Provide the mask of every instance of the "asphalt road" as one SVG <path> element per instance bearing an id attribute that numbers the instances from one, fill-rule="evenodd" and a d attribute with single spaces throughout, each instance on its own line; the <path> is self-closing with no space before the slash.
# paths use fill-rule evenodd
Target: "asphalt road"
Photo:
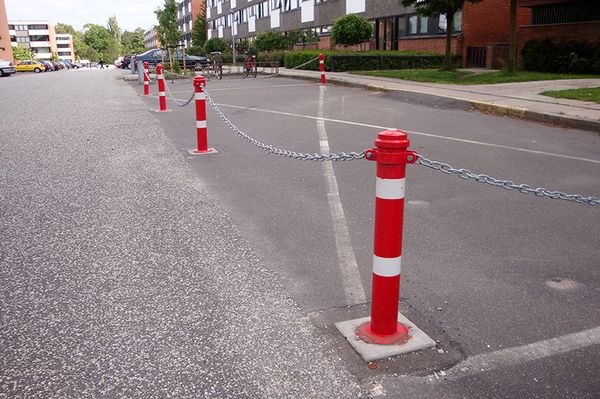
<path id="1" fill-rule="evenodd" d="M 34 397 L 355 397 L 365 391 L 374 397 L 505 398 L 597 397 L 600 347 L 600 245 L 600 208 L 526 195 L 464 180 L 415 165 L 408 166 L 401 299 L 401 311 L 438 342 L 437 348 L 377 362 L 376 369 L 368 368 L 333 327 L 334 322 L 369 315 L 375 167 L 366 160 L 334 163 L 332 169 L 319 162 L 296 161 L 267 154 L 240 139 L 208 110 L 209 142 L 220 154 L 190 156 L 187 151 L 195 147 L 195 121 L 192 105 L 182 109 L 169 100 L 170 113 L 154 114 L 159 100 L 139 97 L 141 87 L 118 80 L 119 71 L 90 71 L 18 76 L 0 80 L 0 87 L 12 99 L 0 129 L 0 253 L 2 334 L 0 395 Z M 323 90 L 311 82 L 283 79 L 243 79 L 232 77 L 207 83 L 210 94 L 234 123 L 260 141 L 294 151 L 319 152 L 325 143 L 333 152 L 361 151 L 372 146 L 377 133 L 387 127 L 408 130 L 412 148 L 430 158 L 499 178 L 585 195 L 600 196 L 600 140 L 595 133 L 558 128 L 450 108 L 451 104 L 417 104 L 395 95 L 334 86 Z M 192 85 L 187 81 L 170 84 L 176 98 L 188 99 Z M 57 101 L 32 107 L 36 99 L 50 94 Z M 319 134 L 318 124 L 324 122 L 326 138 Z"/>

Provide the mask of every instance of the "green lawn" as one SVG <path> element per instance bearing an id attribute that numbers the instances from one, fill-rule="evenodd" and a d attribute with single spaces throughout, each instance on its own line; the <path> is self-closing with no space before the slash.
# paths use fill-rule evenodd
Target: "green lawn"
<path id="1" fill-rule="evenodd" d="M 486 84 L 530 81 L 568 79 L 598 78 L 600 76 L 592 75 L 584 75 L 564 74 L 521 71 L 514 74 L 509 74 L 505 72 L 491 72 L 477 73 L 459 70 L 451 71 L 443 71 L 435 69 L 404 69 L 402 70 L 364 71 L 356 71 L 350 73 L 362 75 L 386 77 L 423 82 L 444 83 L 469 85 Z"/>
<path id="2" fill-rule="evenodd" d="M 545 91 L 540 94 L 544 95 L 556 98 L 561 98 L 572 99 L 591 102 L 600 103 L 600 87 L 593 88 L 571 89 L 566 90 L 554 91 Z"/>

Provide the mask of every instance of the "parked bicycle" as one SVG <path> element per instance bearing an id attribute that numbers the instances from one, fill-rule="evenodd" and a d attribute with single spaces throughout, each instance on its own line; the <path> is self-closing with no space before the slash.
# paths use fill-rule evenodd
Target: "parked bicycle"
<path id="1" fill-rule="evenodd" d="M 223 75 L 223 71 L 222 52 L 211 52 L 209 56 L 209 61 L 207 65 L 203 67 L 202 74 L 207 78 L 214 77 L 221 81 Z"/>
<path id="2" fill-rule="evenodd" d="M 245 78 L 249 76 L 256 78 L 257 74 L 256 56 L 249 53 L 247 53 L 246 58 L 244 64 L 244 72 L 243 77 Z"/>

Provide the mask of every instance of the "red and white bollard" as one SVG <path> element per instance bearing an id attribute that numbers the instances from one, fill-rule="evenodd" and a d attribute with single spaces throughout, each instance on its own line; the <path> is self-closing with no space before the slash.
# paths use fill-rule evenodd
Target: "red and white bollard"
<path id="1" fill-rule="evenodd" d="M 371 317 L 370 321 L 359 326 L 355 331 L 357 336 L 366 342 L 378 344 L 397 344 L 406 342 L 411 338 L 407 326 L 398 322 L 398 312 L 400 292 L 400 284 L 405 181 L 405 168 L 407 163 L 414 163 L 418 157 L 415 152 L 407 150 L 410 143 L 405 132 L 397 130 L 387 130 L 379 133 L 375 144 L 376 148 L 366 151 L 366 159 L 377 162 L 375 221 L 372 287 L 372 296 Z"/>
<path id="2" fill-rule="evenodd" d="M 158 88 L 160 112 L 166 112 L 167 110 L 166 103 L 165 90 L 164 73 L 164 69 L 163 65 L 159 64 L 156 68 L 157 78 L 157 84 Z"/>
<path id="3" fill-rule="evenodd" d="M 194 154 L 201 154 L 216 153 L 217 151 L 213 148 L 208 148 L 206 113 L 206 99 L 204 91 L 204 88 L 206 84 L 205 78 L 201 76 L 196 76 L 193 82 L 195 93 L 196 119 L 197 149 L 189 151 Z"/>
<path id="4" fill-rule="evenodd" d="M 144 96 L 148 96 L 149 94 L 149 69 L 148 62 L 144 62 L 143 64 L 144 74 Z"/>
<path id="5" fill-rule="evenodd" d="M 321 85 L 326 85 L 325 71 L 325 67 L 324 56 L 321 52 L 319 55 L 319 60 L 321 75 Z"/>

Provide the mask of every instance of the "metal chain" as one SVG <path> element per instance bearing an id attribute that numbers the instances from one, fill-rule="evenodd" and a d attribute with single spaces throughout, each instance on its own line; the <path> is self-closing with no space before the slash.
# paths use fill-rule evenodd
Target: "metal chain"
<path id="1" fill-rule="evenodd" d="M 365 151 L 359 153 L 355 152 L 351 152 L 347 153 L 343 152 L 339 153 L 322 154 L 312 153 L 314 154 L 300 153 L 283 149 L 277 148 L 273 146 L 262 143 L 243 132 L 231 121 L 223 113 L 212 99 L 208 92 L 204 89 L 206 100 L 221 120 L 237 134 L 246 141 L 255 146 L 270 154 L 278 155 L 294 159 L 316 161 L 347 161 L 361 159 L 365 157 Z"/>
<path id="2" fill-rule="evenodd" d="M 165 79 L 165 86 L 169 95 L 169 96 L 175 103 L 177 105 L 181 107 L 185 107 L 186 106 L 193 100 L 195 96 L 195 92 L 192 92 L 190 98 L 186 101 L 180 104 L 178 100 L 174 98 L 173 94 L 172 94 L 168 84 L 167 83 Z"/>
<path id="3" fill-rule="evenodd" d="M 302 67 L 314 61 L 319 59 L 319 57 L 315 57 L 317 58 L 314 58 L 300 65 L 296 66 L 292 68 L 289 69 L 293 69 L 291 70 L 296 69 L 297 69 Z"/>
<path id="4" fill-rule="evenodd" d="M 153 82 L 157 79 L 152 79 L 149 75 L 149 74 L 144 71 L 144 75 L 147 77 L 149 82 Z"/>
<path id="5" fill-rule="evenodd" d="M 464 179 L 472 179 L 478 182 L 488 184 L 494 186 L 501 187 L 508 190 L 516 190 L 524 194 L 532 193 L 540 197 L 546 197 L 580 203 L 586 203 L 590 205 L 600 205 L 600 199 L 593 197 L 586 197 L 576 194 L 567 194 L 562 192 L 549 190 L 545 188 L 533 188 L 529 185 L 525 184 L 516 184 L 510 181 L 497 179 L 484 174 L 475 174 L 465 168 L 457 169 L 448 164 L 428 159 L 417 153 L 418 157 L 415 163 L 441 172 L 447 174 L 454 174 Z"/>

